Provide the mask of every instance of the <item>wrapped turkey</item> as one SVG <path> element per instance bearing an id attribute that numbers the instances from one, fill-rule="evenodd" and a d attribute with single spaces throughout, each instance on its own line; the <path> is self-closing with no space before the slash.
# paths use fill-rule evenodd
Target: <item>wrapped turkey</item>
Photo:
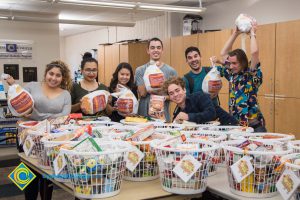
<path id="1" fill-rule="evenodd" d="M 23 116 L 27 114 L 31 113 L 34 106 L 34 101 L 32 97 L 29 92 L 28 92 L 19 85 L 18 84 L 14 84 L 10 86 L 8 90 L 8 106 L 11 112 L 14 116 Z"/>
<path id="2" fill-rule="evenodd" d="M 81 102 L 81 109 L 83 113 L 88 114 L 94 114 L 105 109 L 108 101 L 108 98 L 110 94 L 108 91 L 102 90 L 97 90 L 82 97 Z"/>
<path id="3" fill-rule="evenodd" d="M 137 114 L 138 110 L 138 101 L 137 99 L 131 90 L 126 87 L 119 84 L 117 86 L 118 90 L 120 91 L 116 93 L 112 93 L 111 95 L 117 98 L 116 104 L 118 111 L 118 113 L 122 115 L 131 114 Z"/>
<path id="4" fill-rule="evenodd" d="M 207 74 L 204 78 L 203 82 L 202 83 L 202 90 L 204 93 L 211 94 L 215 94 L 219 92 L 222 86 L 222 82 L 220 77 L 220 73 L 217 69 L 217 68 L 213 62 L 211 57 L 210 60 L 212 64 L 212 68 Z"/>
<path id="5" fill-rule="evenodd" d="M 155 63 L 154 61 L 151 61 L 149 66 L 147 68 L 144 74 L 143 78 L 145 85 L 147 91 L 156 90 L 161 88 L 164 82 L 164 75 L 163 73 Z"/>
<path id="6" fill-rule="evenodd" d="M 252 27 L 252 23 L 256 23 L 256 19 L 246 14 L 240 14 L 237 18 L 235 22 L 236 25 L 239 30 L 244 33 L 248 33 L 251 29 Z"/>

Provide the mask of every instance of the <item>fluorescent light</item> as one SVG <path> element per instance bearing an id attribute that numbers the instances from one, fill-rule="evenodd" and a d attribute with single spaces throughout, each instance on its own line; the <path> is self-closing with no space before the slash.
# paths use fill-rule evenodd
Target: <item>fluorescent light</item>
<path id="1" fill-rule="evenodd" d="M 141 3 L 138 5 L 139 9 L 144 10 L 154 10 L 161 11 L 178 12 L 190 12 L 197 13 L 202 12 L 206 10 L 206 8 L 200 7 L 195 7 L 177 6 L 164 5 L 150 4 L 143 4 Z"/>
<path id="2" fill-rule="evenodd" d="M 0 16 L 0 19 L 9 19 L 9 17 L 5 16 Z"/>
<path id="3" fill-rule="evenodd" d="M 137 4 L 128 2 L 106 1 L 95 1 L 77 0 L 58 0 L 57 2 L 59 3 L 74 4 L 80 5 L 95 6 L 111 7 L 126 8 L 135 8 Z"/>

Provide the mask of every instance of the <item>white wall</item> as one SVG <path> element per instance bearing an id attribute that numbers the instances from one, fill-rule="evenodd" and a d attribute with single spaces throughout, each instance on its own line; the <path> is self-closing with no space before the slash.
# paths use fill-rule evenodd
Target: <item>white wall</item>
<path id="1" fill-rule="evenodd" d="M 75 69 L 77 69 L 81 61 L 81 55 L 86 51 L 90 51 L 101 43 L 113 43 L 117 41 L 135 39 L 148 39 L 154 37 L 165 38 L 182 35 L 183 20 L 184 14 L 170 13 L 172 14 L 165 14 L 161 16 L 137 22 L 135 27 L 131 28 L 121 27 L 111 27 L 67 37 L 61 38 L 61 41 L 65 44 L 61 44 L 61 58 L 71 65 Z M 217 3 L 207 7 L 207 11 L 202 14 L 203 18 L 202 26 L 204 30 L 231 28 L 234 26 L 234 22 L 237 16 L 241 13 L 246 13 L 255 17 L 259 24 L 265 24 L 300 19 L 300 13 L 298 10 L 300 7 L 300 0 L 229 0 L 221 3 Z"/>
<path id="2" fill-rule="evenodd" d="M 0 39 L 5 40 L 31 40 L 34 42 L 33 47 L 33 57 L 31 60 L 27 59 L 0 59 L 0 74 L 3 73 L 3 64 L 19 64 L 19 79 L 18 83 L 23 84 L 23 67 L 37 67 L 38 71 L 38 81 L 43 80 L 43 77 L 45 66 L 53 60 L 56 60 L 60 58 L 59 37 L 59 31 L 58 24 L 33 23 L 29 22 L 24 22 L 6 21 L 0 20 Z"/>
<path id="3" fill-rule="evenodd" d="M 299 10 L 300 6 L 300 0 L 231 0 L 211 5 L 207 7 L 207 11 L 203 15 L 203 27 L 205 30 L 214 29 L 218 29 L 233 28 L 236 17 L 241 13 L 245 13 L 250 15 L 256 18 L 259 24 L 267 24 L 300 19 L 300 14 Z"/>
<path id="4" fill-rule="evenodd" d="M 91 49 L 97 49 L 98 44 L 109 43 L 113 43 L 118 41 L 134 39 L 140 39 L 145 40 L 154 37 L 165 38 L 170 36 L 169 23 L 169 15 L 163 15 L 158 17 L 136 22 L 135 27 L 111 27 L 103 28 L 99 30 L 93 31 L 71 36 L 61 37 L 61 58 L 71 66 L 75 70 L 79 68 L 83 53 L 87 51 L 91 52 Z"/>

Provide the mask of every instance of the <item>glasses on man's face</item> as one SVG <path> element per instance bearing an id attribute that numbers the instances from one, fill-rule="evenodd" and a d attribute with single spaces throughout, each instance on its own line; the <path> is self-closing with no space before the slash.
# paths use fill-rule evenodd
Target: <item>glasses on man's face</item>
<path id="1" fill-rule="evenodd" d="M 88 69 L 83 71 L 87 74 L 95 74 L 99 71 L 97 70 L 90 70 Z"/>

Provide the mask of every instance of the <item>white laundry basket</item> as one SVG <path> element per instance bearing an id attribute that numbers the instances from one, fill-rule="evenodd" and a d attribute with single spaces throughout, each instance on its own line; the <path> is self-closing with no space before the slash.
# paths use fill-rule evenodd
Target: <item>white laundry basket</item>
<path id="1" fill-rule="evenodd" d="M 187 138 L 186 142 L 180 142 L 176 145 L 198 146 L 200 149 L 180 149 L 176 147 L 169 147 L 166 142 L 156 141 L 152 142 L 151 145 L 155 150 L 158 162 L 161 185 L 164 190 L 171 193 L 180 194 L 196 194 L 201 193 L 205 191 L 207 186 L 207 180 L 208 172 L 210 165 L 212 161 L 211 160 L 215 154 L 218 148 L 218 145 L 210 141 L 199 140 Z M 187 174 L 190 178 L 188 180 L 179 176 L 175 171 L 180 168 L 183 170 L 183 174 Z"/>
<path id="2" fill-rule="evenodd" d="M 292 149 L 284 150 L 276 150 L 275 145 L 282 144 L 283 146 L 283 142 L 269 141 L 259 141 L 262 145 L 260 150 L 254 150 L 252 151 L 239 148 L 240 145 L 246 142 L 250 142 L 247 140 L 229 140 L 221 143 L 221 148 L 223 148 L 225 153 L 226 164 L 228 176 L 229 186 L 232 193 L 242 196 L 252 198 L 268 198 L 277 195 L 276 183 L 278 180 L 283 170 L 279 170 L 280 162 L 281 157 L 288 154 L 292 152 Z M 253 167 L 254 171 L 252 173 L 239 183 L 236 180 L 233 175 L 232 171 L 230 167 L 234 164 L 244 156 L 249 156 L 252 158 L 251 163 Z M 275 148 L 271 151 L 266 149 L 270 149 Z"/>
<path id="3" fill-rule="evenodd" d="M 100 147 L 105 150 L 98 152 L 81 152 L 79 151 L 62 149 L 61 151 L 65 156 L 67 160 L 68 171 L 69 171 L 71 178 L 71 182 L 74 191 L 74 195 L 79 198 L 85 198 L 89 199 L 98 198 L 105 198 L 110 197 L 116 195 L 120 192 L 124 172 L 126 163 L 124 158 L 126 154 L 131 148 L 126 142 L 122 141 L 106 141 L 95 139 Z"/>

